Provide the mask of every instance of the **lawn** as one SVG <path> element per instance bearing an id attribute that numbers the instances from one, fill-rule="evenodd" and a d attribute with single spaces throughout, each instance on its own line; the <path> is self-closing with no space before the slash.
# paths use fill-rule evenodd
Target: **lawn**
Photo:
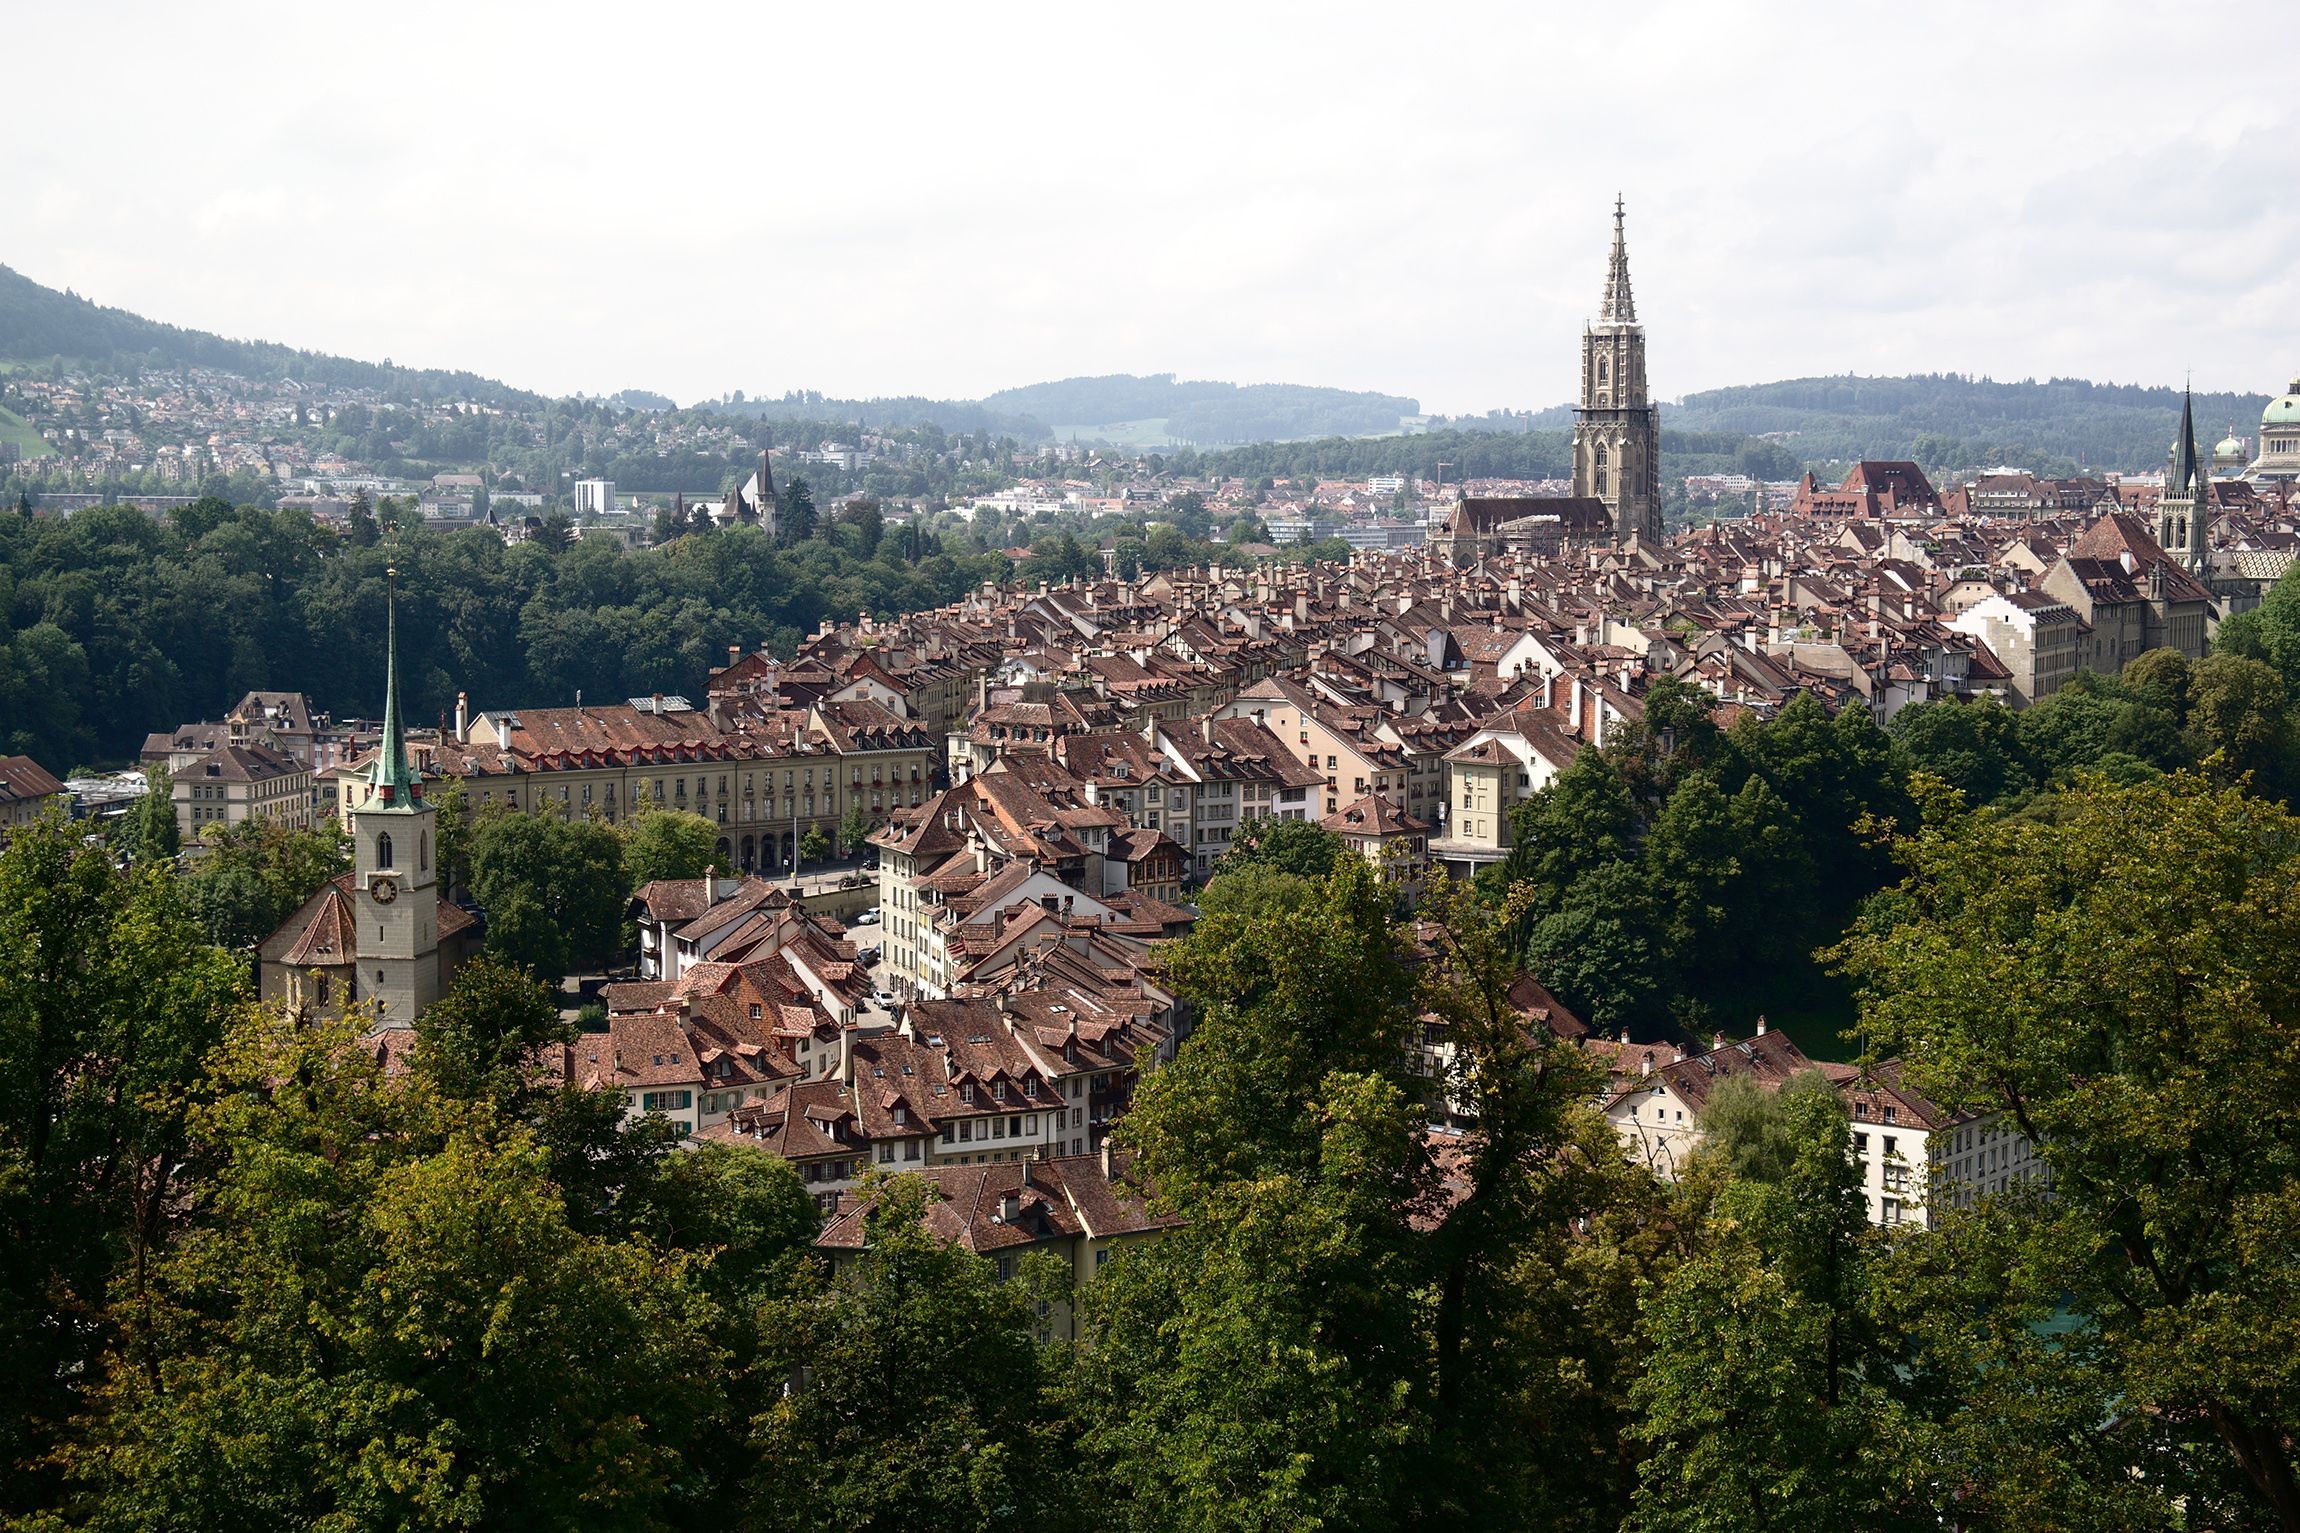
<path id="1" fill-rule="evenodd" d="M 54 449 L 22 418 L 4 409 L 0 409 L 0 442 L 16 443 L 25 459 L 52 454 Z"/>

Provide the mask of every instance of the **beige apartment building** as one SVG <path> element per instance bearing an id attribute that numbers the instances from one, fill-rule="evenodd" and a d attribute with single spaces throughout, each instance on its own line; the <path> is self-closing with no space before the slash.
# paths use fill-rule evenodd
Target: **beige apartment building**
<path id="1" fill-rule="evenodd" d="M 61 782 L 26 755 L 0 757 L 0 840 L 7 831 L 32 824 L 52 807 L 63 804 L 65 790 Z"/>
<path id="2" fill-rule="evenodd" d="M 730 870 L 771 872 L 791 867 L 797 846 L 814 830 L 836 848 L 846 814 L 855 809 L 875 828 L 896 808 L 916 807 L 928 797 L 937 756 L 933 738 L 915 722 L 871 702 L 827 702 L 742 720 L 729 729 L 677 698 L 650 698 L 614 705 L 467 714 L 460 705 L 452 737 L 414 747 L 430 777 L 460 782 L 474 810 L 503 804 L 526 812 L 555 812 L 620 822 L 644 803 L 698 814 L 723 828 L 719 848 Z M 337 770 L 340 781 L 355 782 L 365 769 L 365 758 Z"/>
<path id="3" fill-rule="evenodd" d="M 1218 711 L 1218 717 L 1252 719 L 1322 779 L 1322 787 L 1312 791 L 1311 817 L 1322 819 L 1367 796 L 1378 795 L 1403 806 L 1411 796 L 1411 769 L 1404 750 L 1356 731 L 1353 722 L 1325 705 L 1296 683 L 1274 678 L 1255 683 Z"/>
<path id="4" fill-rule="evenodd" d="M 181 836 L 192 841 L 211 826 L 230 827 L 257 818 L 291 829 L 306 829 L 313 823 L 312 773 L 304 763 L 263 745 L 224 745 L 188 761 L 173 777 L 171 795 Z"/>

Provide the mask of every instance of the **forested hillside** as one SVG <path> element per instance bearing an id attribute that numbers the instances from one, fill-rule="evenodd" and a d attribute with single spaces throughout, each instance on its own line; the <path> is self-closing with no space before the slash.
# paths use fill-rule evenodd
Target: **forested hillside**
<path id="1" fill-rule="evenodd" d="M 360 361 L 263 342 L 236 340 L 153 321 L 120 309 L 99 306 L 71 292 L 48 288 L 0 264 L 0 360 L 45 361 L 55 358 L 120 371 L 136 367 L 205 367 L 253 378 L 288 378 L 351 387 L 370 387 L 401 397 L 428 399 L 450 397 L 502 405 L 541 405 L 541 398 L 468 372 L 406 368 Z"/>
<path id="2" fill-rule="evenodd" d="M 297 689 L 340 716 L 375 716 L 382 704 L 385 549 L 371 539 L 363 548 L 313 524 L 307 514 L 203 502 L 159 523 L 139 511 L 107 507 L 64 518 L 0 518 L 0 754 L 24 752 L 61 770 L 84 761 L 132 757 L 146 732 L 216 715 L 250 688 Z M 437 718 L 466 690 L 476 706 L 530 706 L 697 690 L 729 645 L 789 647 L 823 618 L 936 606 L 1010 570 L 1000 555 L 905 557 L 905 541 L 839 522 L 797 546 L 779 549 L 751 528 L 702 533 L 636 552 L 599 538 L 555 550 L 540 540 L 508 548 L 491 528 L 437 534 L 415 525 L 400 536 L 400 669 L 411 717 Z"/>
<path id="3" fill-rule="evenodd" d="M 1890 378 L 1809 378 L 1699 392 L 1663 409 L 1664 423 L 1679 429 L 1752 435 L 1783 434 L 1784 445 L 1808 463 L 1848 462 L 1863 458 L 1912 458 L 1932 472 L 2005 463 L 2045 471 L 2103 470 L 2141 471 L 2161 466 L 2179 418 L 2182 397 L 2176 388 L 2093 383 L 2082 379 L 2006 382 L 1949 374 Z M 2207 393 L 2196 396 L 2196 412 L 2206 448 L 2233 424 L 2239 435 L 2255 432 L 2266 395 Z"/>
<path id="4" fill-rule="evenodd" d="M 991 409 L 1030 417 L 1090 439 L 1095 426 L 1161 421 L 1166 436 L 1192 444 L 1291 440 L 1328 436 L 1354 436 L 1396 432 L 1401 418 L 1419 414 L 1418 401 L 1407 397 L 1289 384 L 1240 385 L 1208 380 L 1177 381 L 1173 374 L 1121 375 L 1067 379 L 996 392 L 981 402 Z"/>

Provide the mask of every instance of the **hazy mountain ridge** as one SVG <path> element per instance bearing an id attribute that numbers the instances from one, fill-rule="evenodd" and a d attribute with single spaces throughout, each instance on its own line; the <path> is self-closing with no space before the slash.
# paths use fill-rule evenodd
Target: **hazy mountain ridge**
<path id="1" fill-rule="evenodd" d="M 1254 441 L 1383 434 L 1397 431 L 1403 418 L 1420 415 L 1419 402 L 1411 397 L 1284 383 L 1242 385 L 1212 380 L 1181 380 L 1169 373 L 1143 376 L 1126 374 L 1078 377 L 998 391 L 981 401 L 987 407 L 1032 417 L 1085 436 L 1080 428 L 1163 420 L 1165 436 L 1200 445 Z"/>
<path id="2" fill-rule="evenodd" d="M 2061 378 L 2004 382 L 1957 373 L 1889 377 L 1810 377 L 1700 391 L 1661 405 L 1664 424 L 1674 432 L 1772 438 L 1801 461 L 1824 466 L 1864 458 L 1912 458 L 1937 471 L 2005 462 L 2044 471 L 2145 470 L 2161 464 L 2178 418 L 2181 392 L 2173 388 Z M 756 419 L 854 422 L 863 426 L 933 425 L 950 432 L 990 432 L 1040 444 L 1060 436 L 1125 445 L 1220 447 L 1238 444 L 1359 439 L 1393 434 L 1421 408 L 1413 397 L 1298 384 L 1186 380 L 1167 374 L 1082 376 L 998 390 L 979 400 L 937 400 L 914 395 L 840 400 L 802 389 L 777 398 L 702 401 L 698 409 Z M 546 397 L 468 372 L 373 363 L 179 327 L 100 305 L 0 266 L 0 359 L 36 364 L 57 357 L 96 368 L 207 367 L 252 377 L 281 377 L 422 398 L 457 397 L 521 409 L 540 407 Z M 2228 429 L 2250 436 L 2268 395 L 2211 391 L 2195 397 L 2206 450 Z M 1551 432 L 1570 427 L 1570 407 L 1453 418 L 1441 424 L 1464 433 Z M 662 408 L 669 400 L 628 389 L 615 400 L 639 408 Z"/>
<path id="3" fill-rule="evenodd" d="M 540 405 L 542 397 L 469 372 L 370 363 L 263 341 L 238 340 L 151 320 L 125 310 L 97 305 L 71 291 L 48 287 L 0 264 L 0 359 L 39 363 L 56 357 L 94 367 L 208 368 L 254 378 L 286 378 L 426 398 L 450 396 L 498 405 Z"/>
<path id="4" fill-rule="evenodd" d="M 1764 436 L 1783 432 L 1782 443 L 1806 462 L 1847 461 L 1863 457 L 1912 458 L 1931 467 L 1976 466 L 2006 461 L 2025 467 L 2141 471 L 2161 466 L 2179 422 L 2182 392 L 2174 387 L 2100 383 L 2068 378 L 2010 381 L 1950 374 L 1878 378 L 1849 376 L 1795 379 L 1697 392 L 1662 408 L 1663 421 L 1673 429 Z M 2200 445 L 2207 452 L 2231 427 L 2239 437 L 2255 434 L 2268 394 L 2209 392 L 2194 396 Z"/>

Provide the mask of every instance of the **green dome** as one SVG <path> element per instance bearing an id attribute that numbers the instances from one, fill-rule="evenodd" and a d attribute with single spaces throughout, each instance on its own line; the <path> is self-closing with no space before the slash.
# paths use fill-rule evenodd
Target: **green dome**
<path id="1" fill-rule="evenodd" d="M 2245 443 L 2232 433 L 2215 445 L 2213 456 L 2216 463 L 2240 463 L 2245 460 Z"/>
<path id="2" fill-rule="evenodd" d="M 2272 400 L 2262 413 L 2262 426 L 2279 426 L 2300 424 L 2300 387 L 2293 392 Z"/>

